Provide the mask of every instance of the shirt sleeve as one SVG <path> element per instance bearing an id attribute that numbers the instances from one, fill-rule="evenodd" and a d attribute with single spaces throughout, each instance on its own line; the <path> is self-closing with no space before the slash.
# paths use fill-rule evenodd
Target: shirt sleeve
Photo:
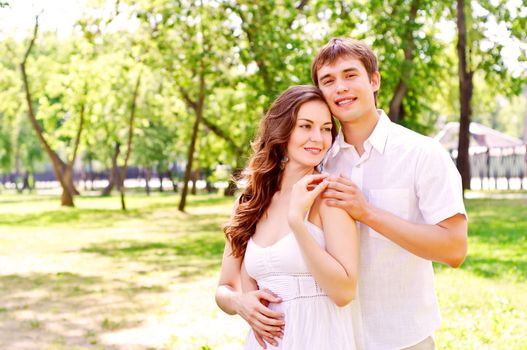
<path id="1" fill-rule="evenodd" d="M 423 148 L 417 163 L 416 176 L 416 191 L 418 199 L 418 205 L 424 219 L 427 224 L 436 224 L 459 213 L 467 216 L 463 200 L 462 184 L 460 175 L 454 163 L 447 152 L 440 143 L 433 139 L 429 139 L 429 143 Z"/>

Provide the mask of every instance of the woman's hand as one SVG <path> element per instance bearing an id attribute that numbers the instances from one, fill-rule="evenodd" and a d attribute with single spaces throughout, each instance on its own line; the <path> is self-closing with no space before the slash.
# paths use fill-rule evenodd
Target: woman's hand
<path id="1" fill-rule="evenodd" d="M 265 289 L 242 293 L 238 299 L 238 304 L 237 313 L 252 327 L 256 339 L 262 348 L 266 349 L 266 342 L 275 346 L 278 346 L 277 338 L 282 338 L 283 334 L 283 328 L 285 324 L 283 319 L 284 315 L 281 313 L 273 311 L 267 307 L 269 303 L 280 303 L 282 300 L 269 290 Z"/>
<path id="2" fill-rule="evenodd" d="M 288 221 L 291 228 L 296 225 L 303 222 L 308 211 L 317 197 L 323 191 L 327 188 L 328 184 L 326 180 L 327 174 L 316 174 L 314 175 L 306 175 L 295 184 L 292 189 L 290 203 L 289 202 Z"/>

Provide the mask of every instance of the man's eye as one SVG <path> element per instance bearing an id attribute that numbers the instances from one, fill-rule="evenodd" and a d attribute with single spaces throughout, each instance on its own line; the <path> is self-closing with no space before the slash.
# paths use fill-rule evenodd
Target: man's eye
<path id="1" fill-rule="evenodd" d="M 325 80 L 321 83 L 324 85 L 330 85 L 328 84 L 332 83 L 333 80 Z"/>

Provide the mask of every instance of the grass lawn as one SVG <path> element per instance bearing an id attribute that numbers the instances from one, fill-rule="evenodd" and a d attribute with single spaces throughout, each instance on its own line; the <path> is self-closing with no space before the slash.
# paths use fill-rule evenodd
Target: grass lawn
<path id="1" fill-rule="evenodd" d="M 0 196 L 0 349 L 236 349 L 241 348 L 248 327 L 239 317 L 227 316 L 216 307 L 213 297 L 224 243 L 221 226 L 226 220 L 232 207 L 232 199 L 206 195 L 190 197 L 187 213 L 177 212 L 178 197 L 171 194 L 129 195 L 127 200 L 128 212 L 121 212 L 118 197 L 76 197 L 77 208 L 60 208 L 58 198 L 39 195 L 17 195 L 4 192 Z M 436 282 L 443 318 L 443 326 L 436 335 L 439 349 L 527 349 L 527 263 L 525 256 L 527 249 L 527 200 L 490 200 L 474 199 L 466 201 L 470 217 L 469 256 L 462 268 L 456 270 L 436 265 Z"/>

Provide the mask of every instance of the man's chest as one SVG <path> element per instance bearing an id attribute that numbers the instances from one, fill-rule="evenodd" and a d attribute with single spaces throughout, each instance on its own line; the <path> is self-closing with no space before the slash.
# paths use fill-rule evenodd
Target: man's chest
<path id="1" fill-rule="evenodd" d="M 350 179 L 362 192 L 368 202 L 376 207 L 385 210 L 406 220 L 410 220 L 418 205 L 415 189 L 416 173 L 416 164 L 409 161 L 395 157 L 391 158 L 377 155 L 372 155 L 367 159 L 359 161 L 343 154 L 327 162 L 324 170 L 331 174 L 344 176 Z"/>

